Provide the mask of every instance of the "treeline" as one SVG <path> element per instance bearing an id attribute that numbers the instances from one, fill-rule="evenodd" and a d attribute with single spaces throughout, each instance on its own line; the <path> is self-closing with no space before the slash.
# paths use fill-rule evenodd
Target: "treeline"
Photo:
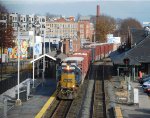
<path id="1" fill-rule="evenodd" d="M 141 23 L 137 20 L 133 18 L 121 19 L 116 19 L 110 16 L 104 15 L 102 15 L 97 17 L 93 16 L 91 19 L 91 20 L 95 25 L 95 27 L 96 41 L 101 42 L 106 42 L 107 34 L 113 34 L 115 36 L 121 37 L 121 41 L 124 42 L 127 40 L 128 32 L 129 29 L 131 28 L 142 29 L 142 27 Z"/>

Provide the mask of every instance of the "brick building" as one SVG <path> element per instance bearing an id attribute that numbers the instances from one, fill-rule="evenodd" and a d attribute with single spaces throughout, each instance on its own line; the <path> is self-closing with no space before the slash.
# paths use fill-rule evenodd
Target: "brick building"
<path id="1" fill-rule="evenodd" d="M 67 54 L 78 51 L 79 50 L 81 46 L 81 42 L 80 39 L 71 39 L 73 40 L 68 39 L 64 39 L 63 44 L 63 53 Z"/>
<path id="2" fill-rule="evenodd" d="M 70 17 L 68 18 L 60 18 L 49 21 L 46 22 L 46 34 L 50 37 L 59 37 L 63 39 L 66 38 L 77 38 L 77 29 L 78 31 L 77 26 L 78 25 L 76 21 L 75 23 L 74 17 Z"/>
<path id="3" fill-rule="evenodd" d="M 90 41 L 92 41 L 92 37 L 94 32 L 94 27 L 93 23 L 90 23 L 90 17 L 87 17 L 84 16 L 80 17 L 80 18 L 78 22 L 78 26 L 79 36 L 81 39 L 90 39 Z"/>

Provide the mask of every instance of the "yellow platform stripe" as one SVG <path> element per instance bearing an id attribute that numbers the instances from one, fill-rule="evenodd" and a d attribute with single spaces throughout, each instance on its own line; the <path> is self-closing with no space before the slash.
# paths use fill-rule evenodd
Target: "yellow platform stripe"
<path id="1" fill-rule="evenodd" d="M 37 118 L 42 118 L 42 117 L 46 112 L 49 107 L 55 99 L 56 97 L 56 91 L 55 91 L 45 104 L 38 114 L 34 117 Z"/>
<path id="2" fill-rule="evenodd" d="M 116 107 L 114 108 L 115 112 L 115 118 L 123 118 L 122 112 L 120 107 Z"/>

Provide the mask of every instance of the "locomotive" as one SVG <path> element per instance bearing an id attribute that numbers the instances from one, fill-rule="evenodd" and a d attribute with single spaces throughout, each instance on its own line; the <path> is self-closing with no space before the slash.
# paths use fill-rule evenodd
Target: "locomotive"
<path id="1" fill-rule="evenodd" d="M 77 96 L 79 87 L 81 86 L 84 81 L 84 79 L 87 73 L 91 63 L 92 63 L 108 56 L 111 51 L 112 53 L 113 49 L 113 44 L 93 44 L 89 47 L 83 48 L 79 50 L 63 60 L 62 61 L 60 65 L 57 70 L 57 76 L 58 84 L 57 89 L 58 91 L 57 98 L 62 99 L 73 99 Z"/>

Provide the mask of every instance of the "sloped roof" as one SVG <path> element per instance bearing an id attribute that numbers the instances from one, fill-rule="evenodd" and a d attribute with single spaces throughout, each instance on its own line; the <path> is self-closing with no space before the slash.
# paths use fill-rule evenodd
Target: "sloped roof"
<path id="1" fill-rule="evenodd" d="M 132 37 L 131 45 L 134 45 L 139 43 L 146 38 L 145 35 L 145 30 L 143 29 L 139 29 L 131 28 L 130 30 Z"/>
<path id="2" fill-rule="evenodd" d="M 121 54 L 116 51 L 113 52 L 109 55 L 111 59 L 114 64 L 123 65 L 124 65 L 123 59 L 124 60 L 126 58 L 128 58 L 130 61 L 129 65 L 140 65 L 140 62 L 139 64 L 138 60 L 135 59 L 129 55 L 128 56 L 128 51 L 126 52 L 121 53 Z"/>
<path id="3" fill-rule="evenodd" d="M 53 57 L 49 55 L 46 54 L 42 55 L 35 59 L 30 62 L 32 63 L 44 57 L 45 56 L 49 57 L 50 58 L 55 61 L 56 61 L 56 58 Z"/>
<path id="4" fill-rule="evenodd" d="M 141 63 L 150 63 L 150 35 L 147 36 L 147 37 L 131 49 L 123 53 L 119 54 L 117 51 L 112 53 L 111 55 L 110 53 L 110 57 L 114 63 L 114 64 L 118 64 L 122 65 L 123 63 L 123 59 L 125 58 L 129 58 L 130 60 L 130 65 L 139 65 Z"/>
<path id="5" fill-rule="evenodd" d="M 32 63 L 44 57 L 44 56 L 48 57 L 53 60 L 56 61 L 57 59 L 58 58 L 62 60 L 68 56 L 62 53 L 58 53 L 55 51 L 53 51 L 48 54 L 46 54 L 42 55 L 35 59 L 30 62 Z"/>
<path id="6" fill-rule="evenodd" d="M 131 56 L 140 62 L 145 62 L 146 63 L 150 62 L 150 35 L 148 36 L 132 49 L 128 52 L 128 55 Z"/>

